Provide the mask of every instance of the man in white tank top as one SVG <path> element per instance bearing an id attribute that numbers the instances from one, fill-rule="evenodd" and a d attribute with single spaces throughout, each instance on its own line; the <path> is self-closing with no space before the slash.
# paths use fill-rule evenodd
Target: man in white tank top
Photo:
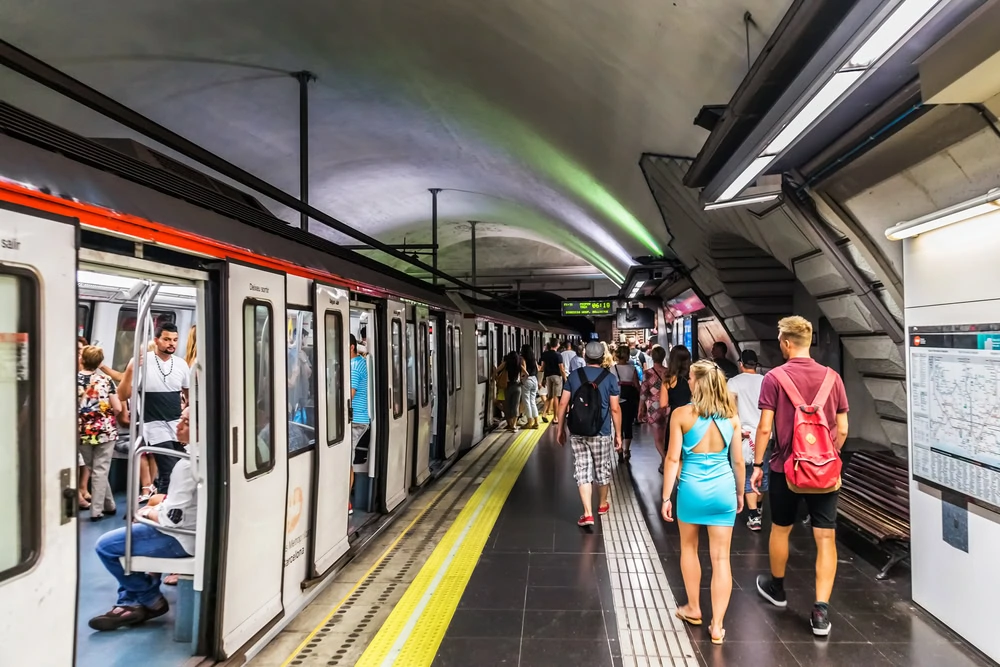
<path id="1" fill-rule="evenodd" d="M 177 429 L 181 416 L 182 404 L 181 399 L 187 400 L 190 376 L 190 371 L 184 359 L 175 355 L 178 344 L 178 331 L 175 324 L 167 322 L 155 327 L 154 351 L 147 352 L 145 359 L 143 422 L 142 426 L 145 444 L 180 451 L 184 449 L 177 436 Z M 158 479 L 155 484 L 159 492 L 167 493 L 171 472 L 178 459 L 167 455 L 155 454 L 158 471 Z"/>
<path id="2" fill-rule="evenodd" d="M 750 488 L 749 481 L 753 471 L 752 464 L 756 447 L 766 447 L 768 443 L 754 443 L 753 439 L 760 421 L 761 413 L 758 403 L 764 377 L 757 372 L 758 364 L 757 354 L 752 350 L 743 350 L 740 360 L 740 374 L 728 380 L 728 388 L 737 400 L 738 415 L 741 425 L 744 459 L 747 463 L 745 498 L 749 514 L 747 525 L 750 530 L 756 532 L 761 530 L 761 520 L 763 492 L 767 490 L 769 475 L 766 469 L 763 485 L 757 493 Z"/>

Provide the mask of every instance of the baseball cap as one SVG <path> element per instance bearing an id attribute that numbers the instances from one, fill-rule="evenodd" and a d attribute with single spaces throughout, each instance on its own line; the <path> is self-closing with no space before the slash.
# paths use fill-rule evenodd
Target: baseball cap
<path id="1" fill-rule="evenodd" d="M 742 351 L 740 358 L 741 363 L 745 366 L 757 366 L 759 362 L 758 361 L 758 357 L 756 352 L 750 349 L 747 349 Z"/>
<path id="2" fill-rule="evenodd" d="M 595 362 L 603 360 L 605 352 L 605 348 L 603 344 L 597 341 L 593 341 L 586 344 L 584 356 L 587 361 L 593 361 Z"/>

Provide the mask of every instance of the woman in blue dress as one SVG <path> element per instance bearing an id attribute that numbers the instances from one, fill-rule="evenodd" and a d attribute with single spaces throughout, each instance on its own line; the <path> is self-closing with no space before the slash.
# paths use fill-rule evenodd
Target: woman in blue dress
<path id="1" fill-rule="evenodd" d="M 681 470 L 677 488 L 677 519 L 681 542 L 681 569 L 688 600 L 675 614 L 690 625 L 703 624 L 699 593 L 701 572 L 698 550 L 699 526 L 707 526 L 712 567 L 711 593 L 712 619 L 709 628 L 712 643 L 721 644 L 724 639 L 723 619 L 731 597 L 732 579 L 730 564 L 730 547 L 735 517 L 742 510 L 745 471 L 740 437 L 741 431 L 735 402 L 727 387 L 725 375 L 714 362 L 703 360 L 692 365 L 690 371 L 691 403 L 675 410 L 672 416 L 664 476 L 662 514 L 665 521 L 674 521 L 674 512 L 671 497 L 679 465 Z"/>

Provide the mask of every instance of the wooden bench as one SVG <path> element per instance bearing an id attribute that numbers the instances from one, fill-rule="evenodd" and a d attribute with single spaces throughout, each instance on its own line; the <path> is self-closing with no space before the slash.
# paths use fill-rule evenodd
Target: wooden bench
<path id="1" fill-rule="evenodd" d="M 889 453 L 858 451 L 852 453 L 842 473 L 842 486 L 840 491 L 838 513 L 857 534 L 888 554 L 888 560 L 877 576 L 878 581 L 885 579 L 894 566 L 909 556 L 910 531 L 909 510 L 909 477 L 906 462 Z"/>

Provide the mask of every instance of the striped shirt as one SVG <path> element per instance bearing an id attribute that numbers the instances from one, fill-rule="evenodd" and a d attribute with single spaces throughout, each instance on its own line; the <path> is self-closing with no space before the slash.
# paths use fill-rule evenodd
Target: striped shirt
<path id="1" fill-rule="evenodd" d="M 351 405 L 352 411 L 352 423 L 359 424 L 370 424 L 368 393 L 368 369 L 366 359 L 359 355 L 351 358 L 351 388 L 354 393 Z"/>
<path id="2" fill-rule="evenodd" d="M 144 364 L 144 373 L 143 435 L 147 445 L 154 445 L 177 440 L 176 430 L 181 414 L 181 390 L 189 387 L 189 367 L 183 359 L 174 355 L 166 361 L 160 360 L 154 352 L 147 352 Z"/>

